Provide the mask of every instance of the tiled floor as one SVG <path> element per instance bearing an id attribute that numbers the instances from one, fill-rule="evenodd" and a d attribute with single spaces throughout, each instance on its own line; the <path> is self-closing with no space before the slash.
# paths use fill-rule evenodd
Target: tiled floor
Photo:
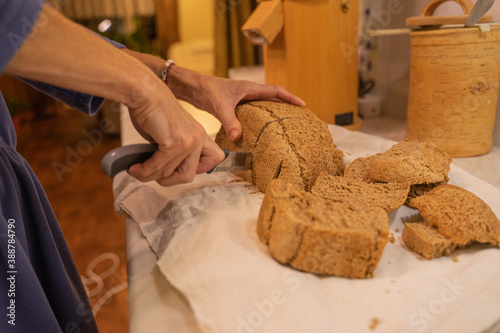
<path id="1" fill-rule="evenodd" d="M 98 128 L 98 117 L 90 118 L 73 110 L 66 110 L 57 116 L 35 120 L 22 126 L 18 140 L 18 151 L 28 160 L 44 187 L 59 221 L 87 290 L 101 332 L 110 333 L 119 333 L 128 332 L 128 310 L 125 235 L 124 218 L 115 214 L 113 207 L 112 180 L 107 178 L 101 171 L 101 159 L 107 151 L 120 145 L 119 137 L 107 136 Z"/>

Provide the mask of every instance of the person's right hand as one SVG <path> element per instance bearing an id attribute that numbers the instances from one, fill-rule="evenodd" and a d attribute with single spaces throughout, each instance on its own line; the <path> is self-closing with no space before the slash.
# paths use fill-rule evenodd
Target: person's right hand
<path id="1" fill-rule="evenodd" d="M 211 169 L 224 158 L 224 153 L 208 135 L 202 126 L 186 111 L 182 107 L 167 87 L 162 82 L 158 80 L 151 92 L 132 105 L 128 105 L 131 118 L 134 125 L 143 137 L 158 144 L 158 151 L 149 159 L 143 163 L 134 165 L 128 169 L 129 174 L 142 181 L 156 181 L 163 186 L 169 186 L 182 183 L 191 182 L 196 174 L 203 173 Z"/>

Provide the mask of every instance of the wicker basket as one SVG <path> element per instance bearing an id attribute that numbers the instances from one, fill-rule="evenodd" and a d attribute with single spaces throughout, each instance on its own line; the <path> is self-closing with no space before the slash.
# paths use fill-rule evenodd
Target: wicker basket
<path id="1" fill-rule="evenodd" d="M 497 105 L 500 76 L 500 27 L 491 25 L 490 31 L 482 32 L 478 27 L 415 31 L 411 33 L 411 60 L 409 102 L 407 120 L 407 138 L 431 141 L 454 157 L 476 156 L 489 152 L 493 145 L 493 130 Z"/>

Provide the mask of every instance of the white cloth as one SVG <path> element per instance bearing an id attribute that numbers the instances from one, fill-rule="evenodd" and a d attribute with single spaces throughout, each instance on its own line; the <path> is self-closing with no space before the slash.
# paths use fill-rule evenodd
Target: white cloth
<path id="1" fill-rule="evenodd" d="M 388 243 L 372 279 L 360 280 L 335 277 L 321 277 L 298 271 L 278 263 L 271 257 L 266 246 L 259 242 L 256 232 L 256 222 L 263 195 L 251 185 L 240 181 L 228 172 L 209 175 L 199 175 L 192 184 L 163 188 L 152 183 L 141 184 L 127 176 L 119 178 L 115 209 L 125 213 L 136 222 L 159 258 L 157 264 L 164 276 L 188 300 L 201 332 L 369 332 L 373 330 L 383 332 L 479 332 L 489 329 L 500 317 L 500 249 L 483 245 L 457 251 L 453 255 L 428 261 L 406 249 L 401 239 L 403 222 L 419 219 L 418 211 L 404 206 L 389 214 L 390 231 L 396 241 Z M 352 132 L 337 126 L 331 126 L 332 137 L 337 146 L 345 152 L 346 164 L 356 158 L 388 150 L 394 142 L 357 132 Z M 500 190 L 452 165 L 449 182 L 471 191 L 480 197 L 500 216 Z"/>

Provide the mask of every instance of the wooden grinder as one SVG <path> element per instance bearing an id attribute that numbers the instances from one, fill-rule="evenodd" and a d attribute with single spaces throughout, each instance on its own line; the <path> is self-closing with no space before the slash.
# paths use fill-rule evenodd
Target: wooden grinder
<path id="1" fill-rule="evenodd" d="M 308 108 L 326 123 L 346 126 L 352 129 L 361 129 L 361 121 L 358 117 L 357 107 L 358 89 L 358 62 L 357 58 L 358 38 L 358 0 L 262 0 L 242 28 L 243 33 L 255 44 L 264 44 L 264 63 L 266 83 L 280 85 L 305 100 Z"/>
<path id="2" fill-rule="evenodd" d="M 411 58 L 409 99 L 406 137 L 433 142 L 453 157 L 463 157 L 480 155 L 489 152 L 493 145 L 493 127 L 495 122 L 500 76 L 500 27 L 493 25 L 483 26 L 483 30 L 476 26 L 465 28 L 463 26 L 473 6 L 471 0 L 453 0 L 461 5 L 465 15 L 461 16 L 440 17 L 432 16 L 435 8 L 447 0 L 433 0 L 428 3 L 420 17 L 408 18 L 406 23 L 410 26 L 419 26 L 428 28 L 411 32 Z M 463 24 L 456 28 L 444 28 L 443 24 Z M 480 21 L 491 21 L 491 16 L 485 16 Z"/>

